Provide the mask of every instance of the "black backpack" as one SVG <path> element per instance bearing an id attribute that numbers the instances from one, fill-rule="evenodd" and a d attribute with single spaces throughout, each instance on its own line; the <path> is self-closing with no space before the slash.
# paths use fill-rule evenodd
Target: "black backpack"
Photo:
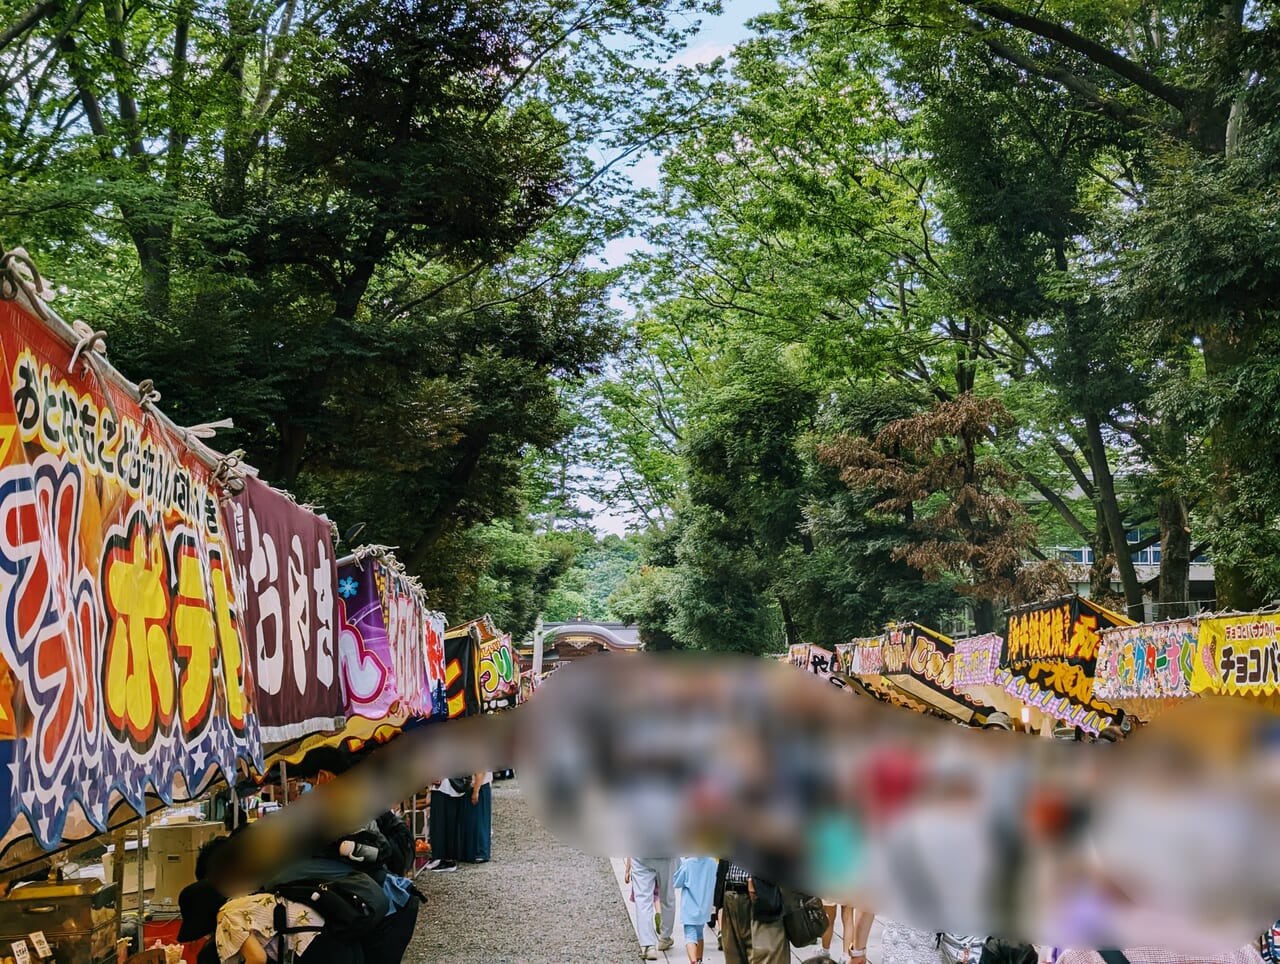
<path id="1" fill-rule="evenodd" d="M 789 943 L 795 947 L 807 947 L 821 939 L 830 925 L 822 899 L 789 889 L 782 889 L 784 910 L 783 919 L 784 929 Z"/>
<path id="2" fill-rule="evenodd" d="M 408 875 L 413 865 L 415 854 L 415 842 L 413 834 L 404 820 L 388 810 L 377 819 L 377 825 L 390 845 L 390 851 L 385 862 L 386 867 L 394 874 L 401 876 Z"/>
<path id="3" fill-rule="evenodd" d="M 288 924 L 286 906 L 278 902 L 274 914 L 275 930 L 281 935 L 321 930 L 339 942 L 358 943 L 389 913 L 390 905 L 384 890 L 367 874 L 354 872 L 341 877 L 331 878 L 310 877 L 276 884 L 271 891 L 277 897 L 314 908 L 323 920 L 323 925 L 308 926 Z"/>
<path id="4" fill-rule="evenodd" d="M 1033 945 L 1008 943 L 995 938 L 990 938 L 983 948 L 979 964 L 1036 964 L 1039 960 L 1039 954 Z"/>

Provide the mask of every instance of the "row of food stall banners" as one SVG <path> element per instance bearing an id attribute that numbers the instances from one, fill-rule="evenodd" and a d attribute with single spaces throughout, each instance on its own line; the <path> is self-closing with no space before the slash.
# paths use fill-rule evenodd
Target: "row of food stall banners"
<path id="1" fill-rule="evenodd" d="M 319 744 L 357 748 L 407 727 L 510 706 L 520 699 L 521 674 L 511 641 L 484 618 L 447 631 L 444 616 L 430 608 L 419 585 L 385 551 L 368 550 L 339 561 L 330 522 L 276 491 L 161 415 L 147 386 L 132 386 L 106 364 L 89 338 L 76 347 L 75 333 L 33 302 L 0 301 L 0 708 L 0 871 L 67 843 L 85 839 L 161 805 L 196 798 L 220 777 L 234 779 L 240 764 L 261 775 L 276 760 L 294 761 Z"/>
<path id="2" fill-rule="evenodd" d="M 358 747 L 412 726 L 511 706 L 532 681 L 521 677 L 512 643 L 485 618 L 446 631 L 444 617 L 430 608 L 421 589 L 385 551 L 368 550 L 337 560 L 332 525 L 203 443 L 204 432 L 179 428 L 161 413 L 149 386 L 134 386 L 107 365 L 96 333 L 72 330 L 30 297 L 0 301 L 0 731 L 0 872 L 71 841 L 84 840 L 158 806 L 193 798 L 243 765 L 262 775 L 275 759 L 295 762 L 319 744 Z M 968 721 L 1012 699 L 1093 733 L 1112 722 L 1122 705 L 1187 697 L 1205 691 L 1272 696 L 1280 686 L 1277 616 L 1257 614 L 1138 626 L 1088 601 L 1074 597 L 1012 613 L 1006 634 L 956 640 L 914 623 L 830 649 L 805 645 L 788 656 L 817 673 L 855 678 L 885 698 Z"/>
<path id="3" fill-rule="evenodd" d="M 1072 596 L 1014 610 L 1009 614 L 1005 633 L 954 639 L 915 622 L 891 626 L 883 634 L 829 647 L 796 644 L 784 658 L 818 676 L 858 681 L 880 699 L 969 723 L 979 722 L 996 710 L 1017 717 L 1024 706 L 1043 717 L 1095 735 L 1127 714 L 1145 720 L 1171 702 L 1212 692 L 1270 702 L 1280 690 L 1280 612 L 1217 614 L 1141 625 L 1081 597 Z"/>

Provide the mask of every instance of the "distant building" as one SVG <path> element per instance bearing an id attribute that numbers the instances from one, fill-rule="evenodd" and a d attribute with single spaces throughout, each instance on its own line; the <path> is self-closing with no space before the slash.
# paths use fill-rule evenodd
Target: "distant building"
<path id="1" fill-rule="evenodd" d="M 1040 551 L 1046 558 L 1064 563 L 1071 591 L 1085 598 L 1090 596 L 1090 572 L 1096 558 L 1092 548 L 1078 545 L 1041 547 Z M 1144 587 L 1145 621 L 1149 622 L 1169 618 L 1167 614 L 1161 612 L 1156 595 L 1151 588 L 1157 584 L 1161 559 L 1161 547 L 1159 542 L 1131 553 L 1138 579 Z M 1192 560 L 1189 569 L 1188 611 L 1193 614 L 1214 609 L 1216 594 L 1213 563 L 1206 554 L 1200 554 Z M 975 630 L 972 613 L 965 607 L 940 619 L 942 631 L 956 638 L 973 634 Z M 1146 530 L 1134 530 L 1128 533 L 1127 542 L 1136 547 L 1156 533 Z M 1113 566 L 1110 576 L 1111 591 L 1117 596 L 1124 595 L 1118 573 Z"/>
<path id="2" fill-rule="evenodd" d="M 575 621 L 546 623 L 542 625 L 543 641 L 543 671 L 549 671 L 559 664 L 594 654 L 636 652 L 642 648 L 638 627 L 615 622 Z M 531 637 L 516 645 L 522 671 L 532 668 L 534 641 Z"/>
<path id="3" fill-rule="evenodd" d="M 1068 547 L 1048 547 L 1041 550 L 1046 557 L 1064 562 L 1074 591 L 1085 597 L 1089 595 L 1089 574 L 1095 559 L 1093 549 L 1081 546 Z M 1206 554 L 1200 554 L 1192 560 L 1189 569 L 1189 611 L 1193 613 L 1214 608 L 1216 594 L 1213 563 Z M 1131 554 L 1138 579 L 1145 587 L 1155 585 L 1160 571 L 1161 547 L 1158 542 Z M 1144 593 L 1147 622 L 1166 618 L 1159 610 L 1155 594 L 1148 589 Z M 1130 545 L 1137 546 L 1156 534 L 1145 530 L 1135 530 L 1128 533 L 1127 540 Z M 1118 596 L 1123 592 L 1117 572 L 1113 569 L 1111 575 L 1111 588 Z"/>

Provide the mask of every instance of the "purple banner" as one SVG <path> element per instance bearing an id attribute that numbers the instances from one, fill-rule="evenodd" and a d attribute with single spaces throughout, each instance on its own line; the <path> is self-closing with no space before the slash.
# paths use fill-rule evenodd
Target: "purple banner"
<path id="1" fill-rule="evenodd" d="M 390 716 L 399 699 L 396 687 L 395 673 L 378 584 L 379 563 L 373 559 L 340 567 L 338 577 L 340 628 L 339 647 L 341 675 L 346 696 L 347 715 L 379 720 Z"/>
<path id="2" fill-rule="evenodd" d="M 257 687 L 257 712 L 264 742 L 284 742 L 330 726 L 344 711 L 337 647 L 336 571 L 330 524 L 251 476 L 242 492 L 223 506 L 225 524 L 237 564 L 237 594 L 244 617 L 244 637 Z"/>

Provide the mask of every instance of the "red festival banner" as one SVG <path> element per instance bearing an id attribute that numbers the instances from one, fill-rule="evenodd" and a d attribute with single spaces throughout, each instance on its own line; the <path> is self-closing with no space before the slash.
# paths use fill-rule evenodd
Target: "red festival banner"
<path id="1" fill-rule="evenodd" d="M 219 769 L 233 774 L 238 756 L 261 765 L 261 747 L 235 589 L 234 561 L 220 523 L 219 488 L 188 440 L 122 387 L 104 382 L 82 357 L 72 366 L 72 348 L 59 334 L 12 302 L 0 302 L 0 619 L 0 656 L 7 678 L 2 715 L 11 738 L 0 740 L 0 829 L 25 819 L 41 847 L 54 848 L 76 803 L 95 829 L 104 830 L 110 810 L 120 799 L 139 812 L 150 789 L 166 802 L 198 795 Z"/>

